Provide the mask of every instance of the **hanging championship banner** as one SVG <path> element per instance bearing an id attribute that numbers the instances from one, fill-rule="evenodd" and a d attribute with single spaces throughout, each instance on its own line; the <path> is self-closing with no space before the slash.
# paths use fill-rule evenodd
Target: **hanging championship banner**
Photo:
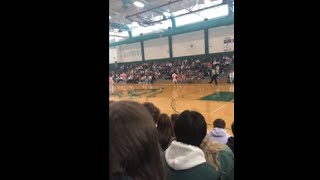
<path id="1" fill-rule="evenodd" d="M 234 51 L 234 38 L 232 37 L 225 37 L 224 42 L 224 52 Z"/>

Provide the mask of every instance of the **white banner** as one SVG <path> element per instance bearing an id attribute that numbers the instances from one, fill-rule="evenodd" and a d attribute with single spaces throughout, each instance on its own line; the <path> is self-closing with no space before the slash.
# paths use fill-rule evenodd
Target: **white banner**
<path id="1" fill-rule="evenodd" d="M 224 40 L 224 52 L 234 51 L 234 38 L 232 37 L 225 37 Z"/>

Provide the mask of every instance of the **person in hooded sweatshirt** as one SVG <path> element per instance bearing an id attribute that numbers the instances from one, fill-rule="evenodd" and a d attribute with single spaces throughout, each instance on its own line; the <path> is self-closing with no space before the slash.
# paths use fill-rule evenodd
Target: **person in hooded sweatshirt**
<path id="1" fill-rule="evenodd" d="M 204 118 L 199 112 L 186 110 L 181 113 L 176 120 L 174 128 L 176 138 L 169 146 L 164 153 L 164 161 L 166 176 L 166 180 L 221 180 L 220 173 L 206 162 L 206 159 L 203 151 L 199 147 L 207 133 L 207 126 L 206 122 Z"/>
<path id="2" fill-rule="evenodd" d="M 221 142 L 219 143 L 226 144 L 228 141 L 228 139 L 230 136 L 226 131 L 225 129 L 226 125 L 225 121 L 222 119 L 216 119 L 213 123 L 213 127 L 214 127 L 212 131 L 209 133 L 211 140 Z"/>

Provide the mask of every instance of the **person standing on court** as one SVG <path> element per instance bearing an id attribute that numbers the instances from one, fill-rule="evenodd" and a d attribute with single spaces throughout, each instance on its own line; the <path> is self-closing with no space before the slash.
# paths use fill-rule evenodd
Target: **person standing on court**
<path id="1" fill-rule="evenodd" d="M 177 74 L 175 73 L 172 74 L 173 83 L 176 84 L 177 84 Z"/>
<path id="2" fill-rule="evenodd" d="M 127 80 L 127 76 L 125 72 L 124 72 L 120 75 L 120 79 L 121 78 L 123 83 L 126 84 Z"/>
<path id="3" fill-rule="evenodd" d="M 234 83 L 234 70 L 232 70 L 229 74 L 229 81 L 230 83 Z"/>
<path id="4" fill-rule="evenodd" d="M 211 72 L 212 72 L 211 79 L 211 81 L 209 83 L 211 84 L 213 81 L 214 79 L 216 86 L 218 84 L 217 81 L 218 74 L 215 68 L 213 68 Z"/>
<path id="5" fill-rule="evenodd" d="M 111 73 L 109 76 L 109 93 L 113 93 L 113 79 Z"/>
<path id="6" fill-rule="evenodd" d="M 208 64 L 207 63 L 208 73 L 211 78 L 212 74 L 210 70 L 211 68 L 212 70 L 212 64 L 210 60 Z"/>

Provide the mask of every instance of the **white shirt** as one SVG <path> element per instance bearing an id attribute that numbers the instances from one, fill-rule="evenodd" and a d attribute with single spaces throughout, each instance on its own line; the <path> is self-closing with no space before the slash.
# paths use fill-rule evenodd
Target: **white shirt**
<path id="1" fill-rule="evenodd" d="M 229 75 L 230 78 L 234 78 L 234 72 L 231 72 Z"/>

